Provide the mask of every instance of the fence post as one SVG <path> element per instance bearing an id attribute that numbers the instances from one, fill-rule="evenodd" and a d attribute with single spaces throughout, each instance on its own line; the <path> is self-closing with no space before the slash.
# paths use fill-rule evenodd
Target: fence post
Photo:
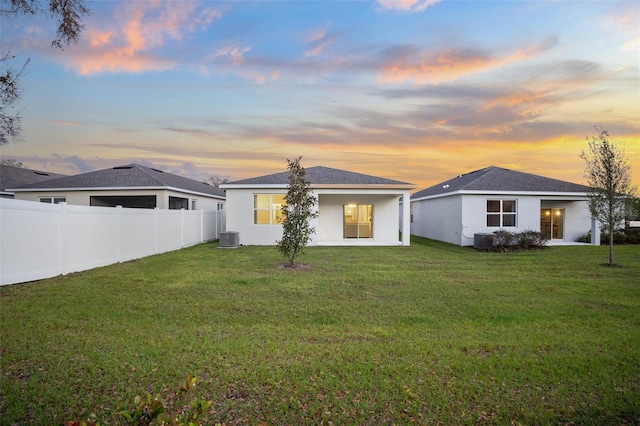
<path id="1" fill-rule="evenodd" d="M 204 210 L 202 209 L 199 210 L 200 214 L 200 243 L 203 243 L 204 241 Z"/>
<path id="2" fill-rule="evenodd" d="M 213 240 L 217 239 L 218 235 L 218 224 L 219 212 L 220 211 L 216 210 L 213 216 L 214 216 L 214 225 Z"/>
<path id="3" fill-rule="evenodd" d="M 154 231 L 155 229 L 154 236 L 154 254 L 158 254 L 159 252 L 159 235 L 160 229 L 159 208 L 155 206 L 154 211 Z"/>
<path id="4" fill-rule="evenodd" d="M 69 272 L 68 267 L 69 247 L 68 236 L 69 233 L 67 203 L 63 202 L 57 205 L 58 209 L 60 238 L 59 247 L 59 269 L 61 275 L 65 275 Z"/>
<path id="5" fill-rule="evenodd" d="M 184 244 L 185 222 L 184 218 L 185 212 L 184 208 L 181 208 L 180 221 L 181 235 L 180 239 L 181 243 L 181 248 L 184 248 Z"/>
<path id="6" fill-rule="evenodd" d="M 122 207 L 121 205 L 117 205 L 116 208 L 116 262 L 121 264 L 122 260 L 122 250 L 121 246 L 122 242 Z"/>

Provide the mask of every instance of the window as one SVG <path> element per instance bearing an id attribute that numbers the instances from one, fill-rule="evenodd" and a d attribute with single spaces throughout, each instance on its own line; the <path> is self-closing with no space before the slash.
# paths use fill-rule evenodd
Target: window
<path id="1" fill-rule="evenodd" d="M 183 209 L 188 210 L 188 201 L 190 201 L 186 198 L 177 197 L 169 196 L 169 209 L 173 209 L 178 210 Z"/>
<path id="2" fill-rule="evenodd" d="M 224 203 L 217 203 L 217 210 L 220 211 L 224 209 Z"/>
<path id="3" fill-rule="evenodd" d="M 192 199 L 191 202 L 191 210 L 197 210 L 197 201 L 196 199 Z"/>
<path id="4" fill-rule="evenodd" d="M 281 210 L 283 205 L 285 205 L 285 194 L 254 194 L 254 224 L 266 225 L 273 224 L 281 224 L 284 218 Z"/>
<path id="5" fill-rule="evenodd" d="M 66 197 L 39 197 L 39 201 L 43 203 L 50 203 L 57 204 L 61 203 L 66 202 Z"/>
<path id="6" fill-rule="evenodd" d="M 487 227 L 516 227 L 516 200 L 487 200 Z"/>

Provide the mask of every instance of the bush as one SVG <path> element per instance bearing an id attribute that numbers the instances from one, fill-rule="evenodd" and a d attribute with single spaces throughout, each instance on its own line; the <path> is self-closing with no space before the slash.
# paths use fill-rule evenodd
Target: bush
<path id="1" fill-rule="evenodd" d="M 495 234 L 493 249 L 495 251 L 507 251 L 512 250 L 515 243 L 515 234 L 511 232 L 504 230 L 499 230 L 493 233 Z"/>
<path id="2" fill-rule="evenodd" d="M 628 227 L 624 229 L 619 229 L 614 232 L 614 245 L 629 244 L 640 244 L 640 228 L 630 228 Z M 601 232 L 600 241 L 600 245 L 609 245 L 609 232 Z"/>
<path id="3" fill-rule="evenodd" d="M 493 250 L 498 251 L 536 250 L 546 248 L 548 241 L 547 239 L 543 238 L 540 232 L 531 230 L 527 230 L 517 233 L 504 230 L 500 230 L 495 232 L 494 231 L 495 236 Z"/>
<path id="4" fill-rule="evenodd" d="M 587 243 L 591 243 L 591 231 L 588 231 L 587 233 L 581 236 L 576 239 L 576 242 Z"/>

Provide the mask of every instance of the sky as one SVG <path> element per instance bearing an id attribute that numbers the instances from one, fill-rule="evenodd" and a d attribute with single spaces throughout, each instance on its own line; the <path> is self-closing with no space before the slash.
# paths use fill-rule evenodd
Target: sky
<path id="1" fill-rule="evenodd" d="M 22 82 L 23 95 L 17 107 L 23 118 L 21 140 L 0 147 L 1 159 L 15 159 L 29 168 L 67 174 L 87 172 L 136 162 L 202 181 L 210 177 L 234 180 L 286 171 L 286 159 L 301 156 L 304 168 L 320 165 L 414 183 L 418 190 L 459 175 L 492 165 L 584 184 L 584 162 L 579 155 L 598 128 L 608 130 L 612 140 L 623 144 L 636 186 L 640 181 L 640 1 L 485 1 L 481 0 L 239 1 L 88 1 L 91 11 L 78 44 L 61 50 L 51 46 L 57 28 L 49 16 L 1 16 L 1 49 L 13 49 L 21 62 L 29 60 Z"/>

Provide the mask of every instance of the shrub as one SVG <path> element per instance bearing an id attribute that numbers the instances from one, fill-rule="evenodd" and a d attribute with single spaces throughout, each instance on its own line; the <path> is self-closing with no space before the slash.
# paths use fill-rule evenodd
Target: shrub
<path id="1" fill-rule="evenodd" d="M 627 244 L 640 244 L 640 228 L 631 228 L 627 227 L 627 228 L 614 231 L 614 245 Z M 609 236 L 608 232 L 601 232 L 600 241 L 600 245 L 609 245 Z"/>
<path id="2" fill-rule="evenodd" d="M 531 230 L 526 230 L 521 232 L 517 236 L 517 244 L 519 249 L 524 250 L 530 250 L 541 249 L 547 247 L 548 239 L 544 238 L 540 232 Z"/>
<path id="3" fill-rule="evenodd" d="M 546 248 L 548 241 L 539 231 L 527 230 L 517 233 L 512 232 L 501 229 L 501 230 L 494 232 L 495 236 L 493 250 L 498 251 L 535 250 Z"/>
<path id="4" fill-rule="evenodd" d="M 502 229 L 493 233 L 495 234 L 493 250 L 496 251 L 507 251 L 512 250 L 515 240 L 515 234 L 511 232 Z"/>
<path id="5" fill-rule="evenodd" d="M 576 239 L 576 242 L 587 243 L 591 243 L 591 231 L 588 231 L 587 233 L 581 236 Z"/>

